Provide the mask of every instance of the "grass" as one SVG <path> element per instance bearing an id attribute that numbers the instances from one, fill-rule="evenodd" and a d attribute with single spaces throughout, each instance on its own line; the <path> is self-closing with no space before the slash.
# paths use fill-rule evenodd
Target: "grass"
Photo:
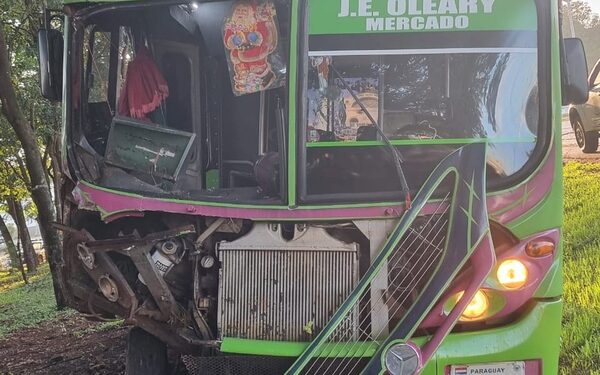
<path id="1" fill-rule="evenodd" d="M 0 271 L 0 292 L 7 290 L 5 289 L 10 289 L 24 285 L 22 282 L 22 276 L 18 270 L 13 270 L 9 271 Z"/>
<path id="2" fill-rule="evenodd" d="M 565 306 L 563 322 L 561 365 L 561 374 L 600 374 L 600 341 L 600 164 L 570 163 L 565 166 L 565 225 L 564 229 L 565 247 L 565 289 L 564 294 Z"/>
<path id="3" fill-rule="evenodd" d="M 57 312 L 53 291 L 52 282 L 47 265 L 40 267 L 38 274 L 30 278 L 30 283 L 25 285 L 21 278 L 19 273 L 14 274 L 10 274 L 6 272 L 0 273 L 0 339 L 10 333 L 20 329 L 36 325 L 42 322 L 56 318 L 60 314 L 65 314 Z"/>

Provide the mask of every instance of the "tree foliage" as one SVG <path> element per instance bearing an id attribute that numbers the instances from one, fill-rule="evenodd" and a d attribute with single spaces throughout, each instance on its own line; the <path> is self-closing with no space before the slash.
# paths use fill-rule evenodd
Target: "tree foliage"
<path id="1" fill-rule="evenodd" d="M 36 33 L 42 24 L 42 11 L 45 1 L 28 0 L 12 1 L 0 0 L 0 87 L 0 101 L 3 120 L 0 126 L 3 131 L 0 135 L 0 152 L 7 156 L 0 168 L 0 185 L 7 186 L 2 193 L 10 197 L 13 217 L 22 217 L 22 192 L 28 192 L 37 208 L 38 219 L 55 284 L 55 291 L 59 308 L 64 305 L 59 287 L 62 281 L 59 275 L 62 265 L 62 251 L 58 234 L 52 224 L 57 218 L 57 211 L 52 194 L 52 174 L 49 170 L 49 166 L 58 164 L 51 162 L 55 154 L 56 135 L 59 131 L 59 110 L 41 98 L 39 91 Z M 15 198 L 19 209 L 19 216 L 14 216 Z M 28 237 L 26 227 L 21 237 Z"/>
<path id="2" fill-rule="evenodd" d="M 586 49 L 588 68 L 591 70 L 600 58 L 600 15 L 593 12 L 589 4 L 583 1 L 571 1 L 570 11 L 573 17 L 575 36 L 582 39 Z M 567 37 L 571 37 L 570 23 L 569 16 L 570 18 L 569 8 L 566 1 L 563 1 L 564 16 L 563 25 L 563 34 Z"/>

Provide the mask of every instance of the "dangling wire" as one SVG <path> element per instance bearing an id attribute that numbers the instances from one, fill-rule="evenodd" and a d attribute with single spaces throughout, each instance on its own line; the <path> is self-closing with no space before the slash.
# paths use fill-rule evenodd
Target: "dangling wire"
<path id="1" fill-rule="evenodd" d="M 393 145 L 391 141 L 379 126 L 378 122 L 374 118 L 353 89 L 348 84 L 333 64 L 331 64 L 330 68 L 338 78 L 343 87 L 347 90 L 369 119 L 391 152 L 394 159 L 395 166 L 405 198 L 405 204 L 408 211 L 412 206 L 412 200 L 410 191 L 402 165 L 404 160 L 399 150 Z"/>

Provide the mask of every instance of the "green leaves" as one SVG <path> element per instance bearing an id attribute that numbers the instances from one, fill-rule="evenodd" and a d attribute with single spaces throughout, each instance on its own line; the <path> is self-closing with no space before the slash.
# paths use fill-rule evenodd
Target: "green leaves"
<path id="1" fill-rule="evenodd" d="M 43 155 L 46 146 L 51 144 L 55 134 L 60 132 L 61 114 L 60 107 L 43 99 L 40 95 L 37 52 L 37 31 L 42 25 L 42 18 L 44 1 L 26 0 L 12 1 L 0 0 L 0 24 L 5 33 L 9 51 L 12 81 L 16 91 L 19 104 L 30 126 L 34 129 L 38 144 Z M 24 160 L 25 156 L 21 144 L 5 116 L 0 116 L 0 211 L 2 202 L 7 196 L 12 196 L 20 200 L 24 200 L 29 197 L 30 181 Z M 60 8 L 61 1 L 50 1 L 48 5 Z M 44 161 L 47 169 L 51 166 L 47 157 Z"/>
<path id="2" fill-rule="evenodd" d="M 593 13 L 589 4 L 579 0 L 573 0 L 571 3 L 571 9 L 573 16 L 575 35 L 583 40 L 586 51 L 588 63 L 588 68 L 591 69 L 600 57 L 600 45 L 598 42 L 598 36 L 600 33 L 600 15 Z M 563 3 L 564 18 L 563 23 L 563 33 L 565 37 L 571 37 L 569 17 L 569 11 L 565 0 Z"/>

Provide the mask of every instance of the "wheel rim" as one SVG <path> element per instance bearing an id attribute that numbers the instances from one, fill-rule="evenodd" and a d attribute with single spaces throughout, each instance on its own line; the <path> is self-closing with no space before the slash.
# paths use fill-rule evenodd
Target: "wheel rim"
<path id="1" fill-rule="evenodd" d="M 578 120 L 575 125 L 575 131 L 576 141 L 579 147 L 581 148 L 585 147 L 585 132 L 580 122 Z"/>

